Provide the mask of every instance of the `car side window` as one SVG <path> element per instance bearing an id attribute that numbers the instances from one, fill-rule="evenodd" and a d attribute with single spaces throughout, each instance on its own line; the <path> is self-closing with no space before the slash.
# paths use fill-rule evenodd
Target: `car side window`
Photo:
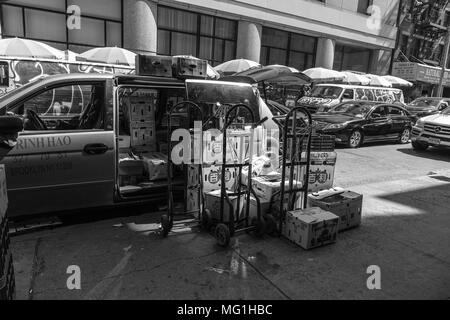
<path id="1" fill-rule="evenodd" d="M 403 111 L 401 109 L 394 107 L 390 106 L 392 107 L 388 107 L 388 114 L 391 116 L 403 116 L 405 115 Z"/>
<path id="2" fill-rule="evenodd" d="M 354 97 L 354 93 L 353 89 L 346 89 L 343 94 L 343 99 L 352 99 L 353 101 Z"/>
<path id="3" fill-rule="evenodd" d="M 385 107 L 383 106 L 378 106 L 373 112 L 372 111 L 371 118 L 383 118 L 387 116 L 386 114 Z"/>
<path id="4" fill-rule="evenodd" d="M 8 109 L 8 112 L 24 117 L 24 131 L 59 130 L 91 130 L 95 129 L 100 130 L 104 130 L 105 100 L 105 87 L 103 83 L 91 83 L 93 84 L 67 85 L 53 88 L 43 91 L 23 102 Z"/>

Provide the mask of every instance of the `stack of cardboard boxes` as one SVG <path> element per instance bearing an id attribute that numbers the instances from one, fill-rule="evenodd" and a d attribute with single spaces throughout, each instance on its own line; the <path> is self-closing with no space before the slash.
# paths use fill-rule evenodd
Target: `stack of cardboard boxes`
<path id="1" fill-rule="evenodd" d="M 11 300 L 15 298 L 15 283 L 12 254 L 9 248 L 9 235 L 8 220 L 6 215 L 6 211 L 8 206 L 7 190 L 6 181 L 5 169 L 3 165 L 0 165 L 0 300 Z"/>

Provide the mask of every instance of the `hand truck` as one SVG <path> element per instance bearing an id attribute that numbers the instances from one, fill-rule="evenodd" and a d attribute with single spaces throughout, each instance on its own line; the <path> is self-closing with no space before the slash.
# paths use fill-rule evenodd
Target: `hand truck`
<path id="1" fill-rule="evenodd" d="M 189 129 L 189 133 L 192 138 L 192 133 L 200 135 L 199 148 L 200 155 L 202 155 L 203 139 L 203 130 L 196 132 L 191 128 L 189 128 L 191 122 L 195 120 L 193 115 L 197 114 L 197 120 L 203 121 L 203 111 L 198 105 L 190 101 L 183 101 L 174 105 L 167 114 L 168 154 L 167 180 L 168 192 L 168 199 L 167 214 L 161 215 L 161 234 L 165 238 L 173 228 L 175 215 L 185 219 L 180 221 L 179 225 L 193 224 L 198 225 L 201 221 L 201 214 L 203 206 L 202 177 L 202 167 L 201 163 L 192 163 L 194 150 L 191 150 L 190 163 L 183 163 L 177 166 L 182 168 L 184 178 L 182 182 L 174 183 L 174 171 L 175 165 L 171 156 L 172 152 L 172 131 L 173 117 L 176 116 L 186 117 L 187 125 L 185 129 Z M 175 214 L 174 195 L 176 191 L 184 193 L 184 206 L 182 211 Z M 197 208 L 187 209 L 187 195 L 188 191 L 192 191 L 196 196 Z M 199 172 L 195 176 L 194 182 L 190 185 L 188 184 L 189 166 Z M 191 142 L 188 147 L 192 147 Z M 183 150 L 185 153 L 187 150 Z"/>
<path id="2" fill-rule="evenodd" d="M 261 215 L 260 202 L 252 188 L 252 164 L 254 133 L 254 129 L 267 120 L 267 117 L 255 123 L 255 119 L 253 111 L 246 104 L 236 104 L 229 109 L 225 114 L 222 135 L 222 156 L 220 200 L 219 212 L 218 217 L 213 215 L 209 208 L 204 208 L 203 217 L 204 224 L 211 226 L 215 224 L 215 235 L 218 245 L 224 247 L 228 247 L 231 237 L 238 232 L 247 232 L 254 231 L 257 236 L 263 235 L 265 231 L 265 222 Z M 251 119 L 251 126 L 247 136 L 249 144 L 249 155 L 241 162 L 227 163 L 227 158 L 228 136 L 232 137 L 234 133 L 228 133 L 228 130 L 237 116 L 240 108 L 248 112 Z M 237 170 L 235 191 L 228 191 L 226 188 L 226 182 L 225 178 L 227 169 L 233 169 Z M 249 221 L 250 207 L 250 198 L 252 194 L 255 199 L 257 207 L 257 216 L 253 218 L 251 222 Z M 242 186 L 242 169 L 247 167 L 249 172 L 248 177 L 247 186 Z M 241 212 L 241 201 L 245 202 L 243 218 Z M 226 207 L 228 209 L 227 216 L 225 214 Z M 234 111 L 234 116 L 230 118 Z M 235 200 L 233 204 L 232 197 Z"/>
<path id="3" fill-rule="evenodd" d="M 298 203 L 297 193 L 303 193 L 300 206 L 304 209 L 307 205 L 308 193 L 310 157 L 312 130 L 312 118 L 310 112 L 304 107 L 297 106 L 293 108 L 284 117 L 274 117 L 273 119 L 279 126 L 282 132 L 281 167 L 281 185 L 279 195 L 279 216 L 270 218 L 278 221 L 278 235 L 282 235 L 282 229 L 285 219 L 287 211 L 291 211 L 296 209 L 296 203 Z M 286 181 L 290 182 L 286 191 Z M 294 178 L 297 183 L 294 187 Z M 302 187 L 296 187 L 299 183 Z M 307 122 L 303 119 L 307 117 Z"/>

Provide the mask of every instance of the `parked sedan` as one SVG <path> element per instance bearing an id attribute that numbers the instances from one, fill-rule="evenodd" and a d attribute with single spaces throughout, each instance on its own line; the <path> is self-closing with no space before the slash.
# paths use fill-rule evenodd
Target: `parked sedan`
<path id="1" fill-rule="evenodd" d="M 407 105 L 406 108 L 410 113 L 415 115 L 419 118 L 435 114 L 447 108 L 450 104 L 450 98 L 434 97 L 422 97 L 416 99 Z"/>
<path id="2" fill-rule="evenodd" d="M 337 143 L 343 143 L 353 148 L 357 148 L 366 142 L 385 141 L 396 141 L 399 143 L 405 144 L 409 142 L 413 123 L 417 119 L 404 108 L 398 105 L 363 101 L 352 101 L 342 103 L 325 113 L 318 113 L 313 116 L 316 131 L 324 134 L 335 135 Z"/>

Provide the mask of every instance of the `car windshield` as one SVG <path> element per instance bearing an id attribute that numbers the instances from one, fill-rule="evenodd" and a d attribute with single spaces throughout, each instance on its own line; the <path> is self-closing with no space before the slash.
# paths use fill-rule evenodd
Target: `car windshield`
<path id="1" fill-rule="evenodd" d="M 333 99 L 337 99 L 341 94 L 343 90 L 343 88 L 331 86 L 316 86 L 312 91 L 310 95 L 312 97 L 324 98 Z"/>
<path id="2" fill-rule="evenodd" d="M 440 100 L 432 99 L 426 99 L 420 98 L 422 99 L 417 99 L 410 103 L 410 106 L 417 107 L 427 107 L 432 106 L 436 107 L 439 104 Z"/>
<path id="3" fill-rule="evenodd" d="M 337 106 L 330 111 L 331 113 L 335 113 L 350 114 L 355 116 L 364 117 L 370 110 L 372 106 L 368 104 L 363 104 L 345 103 L 347 104 L 342 104 Z"/>

